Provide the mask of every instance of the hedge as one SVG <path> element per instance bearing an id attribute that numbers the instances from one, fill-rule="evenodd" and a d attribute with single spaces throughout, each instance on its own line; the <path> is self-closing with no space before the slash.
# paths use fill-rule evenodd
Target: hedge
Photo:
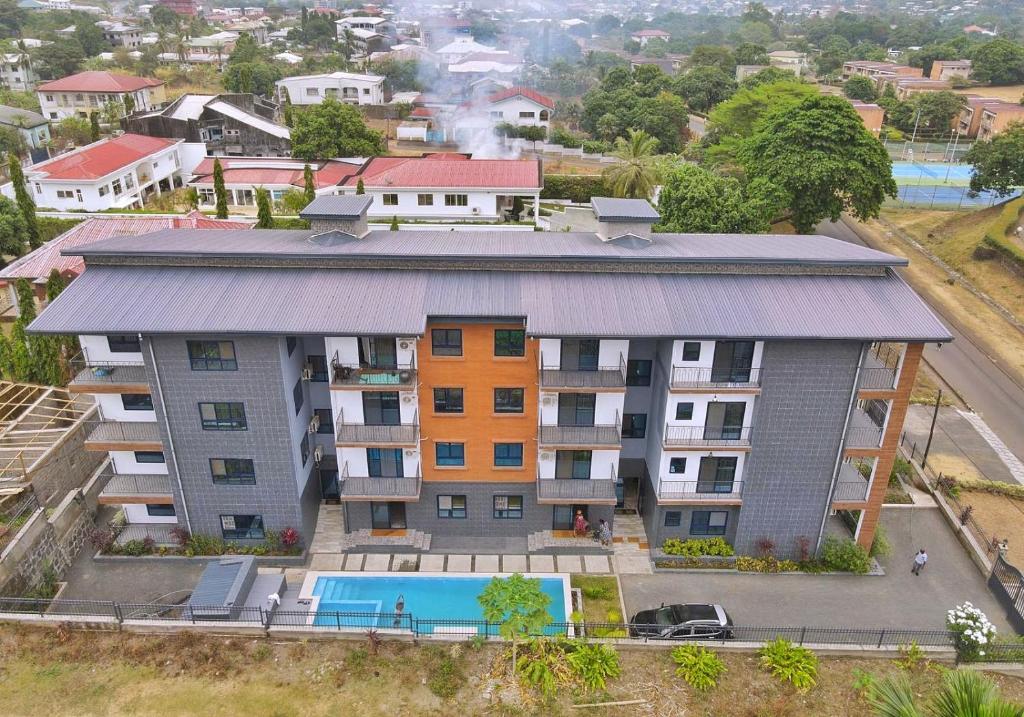
<path id="1" fill-rule="evenodd" d="M 602 176 L 598 175 L 545 175 L 543 188 L 540 195 L 541 199 L 560 199 L 569 200 L 575 203 L 588 203 L 593 196 L 611 196 L 611 192 L 606 185 Z"/>

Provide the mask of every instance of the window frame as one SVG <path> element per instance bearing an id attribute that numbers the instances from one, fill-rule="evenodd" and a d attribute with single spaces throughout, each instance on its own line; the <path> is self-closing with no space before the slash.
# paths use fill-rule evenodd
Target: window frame
<path id="1" fill-rule="evenodd" d="M 675 420 L 683 420 L 688 421 L 693 420 L 694 402 L 687 402 L 683 401 L 676 404 L 676 409 Z M 685 413 L 687 415 L 681 415 Z"/>
<path id="2" fill-rule="evenodd" d="M 238 371 L 237 355 L 233 340 L 198 340 L 186 340 L 186 348 L 191 370 L 196 371 Z M 222 352 L 225 347 L 230 347 L 230 358 L 225 358 Z M 194 354 L 194 349 L 198 349 L 202 352 L 201 356 Z M 214 349 L 217 355 L 213 355 Z"/>
<path id="3" fill-rule="evenodd" d="M 493 352 L 494 357 L 513 358 L 525 357 L 525 329 L 494 329 L 494 340 Z M 518 341 L 515 341 L 513 334 L 518 334 Z"/>
<path id="4" fill-rule="evenodd" d="M 128 411 L 155 411 L 152 394 L 147 393 L 145 394 L 119 394 L 121 399 L 123 410 Z M 141 401 L 139 405 L 130 406 L 125 400 L 126 398 L 137 399 L 142 399 L 143 397 L 148 398 L 148 402 Z"/>
<path id="5" fill-rule="evenodd" d="M 635 359 L 631 360 L 627 360 L 626 369 L 626 386 L 650 386 L 652 381 L 653 360 L 645 359 Z M 646 366 L 646 372 L 631 370 L 641 366 Z"/>
<path id="6" fill-rule="evenodd" d="M 682 527 L 682 510 L 671 510 L 669 511 L 665 511 L 663 521 L 663 527 Z"/>
<path id="7" fill-rule="evenodd" d="M 309 436 L 310 434 L 304 430 L 300 442 L 299 451 L 300 453 L 301 465 L 305 466 L 309 459 L 311 452 Z"/>
<path id="8" fill-rule="evenodd" d="M 198 403 L 202 430 L 219 431 L 247 431 L 247 418 L 244 402 L 228 401 L 207 401 Z M 221 418 L 216 415 L 222 407 L 233 413 L 239 406 L 241 410 L 241 418 Z M 203 416 L 203 406 L 212 406 L 215 415 L 214 419 L 208 419 Z"/>
<path id="9" fill-rule="evenodd" d="M 151 517 L 174 517 L 177 515 L 173 504 L 145 504 L 147 515 Z"/>
<path id="10" fill-rule="evenodd" d="M 458 328 L 431 328 L 431 356 L 437 356 L 448 357 L 463 356 L 463 338 L 462 329 Z M 451 340 L 457 336 L 457 344 Z"/>
<path id="11" fill-rule="evenodd" d="M 305 400 L 303 386 L 303 380 L 300 375 L 293 387 L 293 402 L 295 405 L 295 415 L 298 416 L 302 409 Z"/>
<path id="12" fill-rule="evenodd" d="M 669 475 L 683 475 L 686 471 L 687 457 L 670 457 L 669 462 Z M 679 461 L 681 461 L 681 470 L 674 470 L 674 464 Z"/>
<path id="13" fill-rule="evenodd" d="M 642 439 L 646 438 L 647 420 L 647 413 L 623 413 L 622 418 L 621 438 L 626 439 Z M 637 418 L 641 418 L 639 427 L 637 425 Z M 627 423 L 631 424 L 627 431 Z"/>
<path id="14" fill-rule="evenodd" d="M 417 206 L 423 207 L 426 206 L 434 206 L 434 193 L 417 193 Z"/>
<path id="15" fill-rule="evenodd" d="M 221 529 L 222 539 L 227 540 L 263 540 L 267 536 L 262 514 L 219 514 Z M 249 518 L 249 525 L 245 532 L 245 535 L 240 534 L 241 530 L 237 526 L 238 518 Z M 231 529 L 225 528 L 224 521 L 225 518 L 230 518 L 236 527 Z M 254 530 L 258 531 L 258 534 L 252 534 Z"/>
<path id="16" fill-rule="evenodd" d="M 108 346 L 108 350 L 112 353 L 141 353 L 141 340 L 138 335 L 126 334 L 114 334 L 105 336 Z M 124 346 L 130 346 L 130 348 L 124 348 Z M 115 341 L 110 340 L 115 338 Z"/>
<path id="17" fill-rule="evenodd" d="M 399 206 L 399 195 L 396 193 L 382 193 L 382 206 Z"/>
<path id="18" fill-rule="evenodd" d="M 333 411 L 329 408 L 315 408 L 312 413 L 320 419 L 317 434 L 334 435 L 335 431 L 333 419 Z"/>
<path id="19" fill-rule="evenodd" d="M 689 535 L 700 536 L 725 536 L 728 527 L 729 511 L 700 510 L 696 510 L 691 512 L 691 517 L 689 529 Z M 711 525 L 711 517 L 714 515 L 724 515 L 725 517 L 721 526 L 715 526 Z M 702 516 L 701 525 L 698 525 L 698 516 Z M 706 532 L 698 532 L 698 530 L 703 530 Z"/>
<path id="20" fill-rule="evenodd" d="M 493 466 L 496 468 L 522 468 L 524 465 L 524 444 L 521 442 L 497 442 L 493 444 Z M 518 458 L 513 455 L 515 451 L 512 448 L 518 448 Z M 506 452 L 505 456 L 499 458 L 499 451 Z M 500 461 L 518 461 L 516 462 L 498 462 Z"/>
<path id="21" fill-rule="evenodd" d="M 166 457 L 163 451 L 133 451 L 133 458 L 137 464 L 166 464 Z M 140 455 L 154 455 L 159 454 L 162 460 L 156 460 L 140 459 Z"/>
<path id="22" fill-rule="evenodd" d="M 682 349 L 681 360 L 688 362 L 699 361 L 701 353 L 701 342 L 697 341 L 684 341 Z M 688 358 L 688 353 L 691 355 L 694 347 L 696 347 L 696 355 L 691 358 Z"/>
<path id="23" fill-rule="evenodd" d="M 460 193 L 454 193 L 448 194 L 447 192 L 444 196 L 444 205 L 447 207 L 464 207 L 468 206 L 468 194 Z"/>
<path id="24" fill-rule="evenodd" d="M 210 458 L 209 463 L 212 483 L 216 485 L 256 485 L 256 473 L 253 459 L 247 458 Z M 219 462 L 222 472 L 218 472 L 217 462 Z M 246 463 L 248 470 L 244 470 Z M 243 470 L 237 470 L 240 466 Z M 236 470 L 231 470 L 232 466 Z"/>
<path id="25" fill-rule="evenodd" d="M 436 498 L 437 519 L 450 520 L 463 520 L 468 518 L 468 499 L 466 494 L 439 494 Z M 448 499 L 449 508 L 442 508 L 442 499 Z M 461 499 L 462 504 L 461 509 L 456 506 L 457 499 Z M 461 512 L 461 515 L 457 513 Z"/>
<path id="26" fill-rule="evenodd" d="M 464 389 L 461 387 L 435 387 L 433 390 L 433 410 L 435 414 L 446 415 L 463 415 L 465 411 L 464 394 Z M 453 399 L 457 394 L 457 410 L 450 406 L 454 403 Z M 443 394 L 439 398 L 439 392 Z"/>
<path id="27" fill-rule="evenodd" d="M 465 443 L 452 441 L 437 441 L 435 444 L 435 467 L 442 468 L 456 468 L 465 467 Z M 445 451 L 448 455 L 442 458 L 441 454 L 442 446 L 445 447 Z M 452 454 L 458 452 L 458 456 Z M 454 449 L 457 445 L 458 449 Z"/>
<path id="28" fill-rule="evenodd" d="M 493 390 L 493 402 L 492 406 L 494 414 L 511 415 L 519 415 L 525 413 L 525 387 L 495 387 Z M 503 394 L 507 396 L 506 400 L 499 402 L 499 395 Z M 515 398 L 518 394 L 518 405 L 516 405 Z"/>
<path id="29" fill-rule="evenodd" d="M 514 495 L 509 495 L 502 494 L 492 496 L 492 518 L 500 520 L 522 520 L 524 513 L 524 504 L 523 495 L 518 494 Z M 498 500 L 503 498 L 506 502 L 506 506 L 503 510 L 498 508 Z M 518 500 L 518 509 L 512 506 L 512 500 Z"/>

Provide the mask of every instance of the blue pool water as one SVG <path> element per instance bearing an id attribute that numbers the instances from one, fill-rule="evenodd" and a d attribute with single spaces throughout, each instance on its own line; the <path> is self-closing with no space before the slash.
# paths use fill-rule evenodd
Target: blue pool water
<path id="1" fill-rule="evenodd" d="M 366 628 L 409 628 L 409 615 L 418 620 L 422 632 L 424 620 L 444 627 L 459 627 L 458 621 L 464 621 L 462 628 L 484 630 L 475 622 L 484 620 L 477 598 L 489 581 L 490 577 L 416 576 L 371 576 L 320 576 L 313 587 L 313 596 L 320 598 L 314 624 Z M 552 598 L 547 610 L 555 623 L 566 623 L 566 582 L 559 578 L 541 578 L 541 589 Z M 403 620 L 398 624 L 394 624 L 395 605 L 400 595 L 404 600 Z M 437 629 L 428 625 L 426 631 Z"/>

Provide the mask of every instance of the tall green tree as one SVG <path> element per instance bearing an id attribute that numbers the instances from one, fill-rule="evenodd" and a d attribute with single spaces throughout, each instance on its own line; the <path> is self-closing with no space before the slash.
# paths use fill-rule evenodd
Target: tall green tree
<path id="1" fill-rule="evenodd" d="M 268 190 L 259 186 L 256 190 L 257 220 L 255 228 L 259 229 L 272 229 L 274 224 L 273 220 L 270 194 Z"/>
<path id="2" fill-rule="evenodd" d="M 228 216 L 228 206 L 227 193 L 222 166 L 219 160 L 215 158 L 213 170 L 213 178 L 216 209 L 216 217 L 220 219 L 226 219 Z"/>
<path id="3" fill-rule="evenodd" d="M 716 66 L 701 66 L 693 69 L 680 77 L 676 83 L 676 91 L 685 99 L 688 106 L 695 111 L 703 113 L 708 111 L 716 105 L 730 97 L 737 89 L 736 83 L 732 76 L 724 72 Z"/>
<path id="4" fill-rule="evenodd" d="M 365 194 L 365 186 L 362 178 L 360 177 L 357 182 L 356 191 L 356 195 L 361 195 Z"/>
<path id="5" fill-rule="evenodd" d="M 36 249 L 42 244 L 36 216 L 36 205 L 29 192 L 19 160 L 15 155 L 11 154 L 8 159 L 9 176 L 14 187 L 16 202 L 24 221 L 24 234 L 31 249 Z M 22 245 L 19 240 L 18 246 Z M 23 252 L 19 251 L 18 256 Z M 5 248 L 4 253 L 8 253 Z"/>
<path id="6" fill-rule="evenodd" d="M 885 148 L 864 126 L 860 118 L 847 100 L 832 96 L 816 96 L 804 100 L 796 106 L 783 112 L 774 112 L 759 123 L 754 134 L 740 145 L 738 157 L 749 181 L 763 179 L 780 190 L 798 233 L 808 233 L 823 219 L 838 220 L 842 212 L 848 211 L 861 220 L 877 216 L 885 198 L 897 196 L 897 186 L 892 176 L 891 161 Z"/>
<path id="7" fill-rule="evenodd" d="M 393 215 L 389 228 L 390 231 L 399 231 L 400 229 L 398 220 L 397 215 Z"/>
<path id="8" fill-rule="evenodd" d="M 309 164 L 305 164 L 303 171 L 303 179 L 304 193 L 307 205 L 316 198 L 316 190 L 315 181 L 312 169 Z"/>
<path id="9" fill-rule="evenodd" d="M 655 157 L 658 144 L 658 140 L 641 130 L 629 129 L 627 138 L 617 137 L 611 155 L 620 160 L 607 168 L 604 173 L 606 181 L 616 197 L 643 198 L 650 198 L 656 184 Z"/>
<path id="10" fill-rule="evenodd" d="M 0 265 L 6 266 L 6 257 L 19 257 L 25 252 L 25 238 L 27 234 L 27 225 L 23 213 L 16 203 L 6 197 L 0 197 Z"/>
<path id="11" fill-rule="evenodd" d="M 100 139 L 101 133 L 99 119 L 99 113 L 96 111 L 91 112 L 89 117 L 90 121 L 90 136 L 91 142 L 95 142 Z"/>
<path id="12" fill-rule="evenodd" d="M 386 148 L 384 137 L 378 132 L 368 127 L 356 108 L 329 98 L 321 104 L 310 107 L 295 117 L 295 125 L 291 132 L 293 157 L 307 160 L 340 157 L 366 157 L 381 154 Z"/>
<path id="13" fill-rule="evenodd" d="M 488 583 L 478 597 L 485 620 L 499 624 L 499 633 L 512 643 L 511 665 L 513 675 L 516 669 L 518 640 L 526 636 L 538 633 L 554 620 L 548 611 L 552 598 L 542 590 L 540 579 L 534 578 L 527 578 L 518 572 L 506 578 L 495 577 Z"/>
<path id="14" fill-rule="evenodd" d="M 963 158 L 964 162 L 972 166 L 971 189 L 977 192 L 991 190 L 1002 196 L 1008 196 L 1014 193 L 1024 185 L 1024 123 L 1012 123 L 1003 131 L 995 135 L 989 140 L 975 142 Z"/>
<path id="15" fill-rule="evenodd" d="M 976 48 L 972 53 L 972 76 L 975 80 L 986 84 L 997 85 L 1010 85 L 1024 82 L 1024 46 L 1006 38 L 1000 37 L 992 40 Z"/>
<path id="16" fill-rule="evenodd" d="M 661 217 L 657 229 L 664 232 L 693 233 L 763 233 L 769 231 L 771 221 L 779 207 L 780 193 L 756 180 L 745 188 L 736 178 L 718 176 L 704 168 L 690 164 L 681 164 L 666 174 L 657 204 Z"/>
<path id="17" fill-rule="evenodd" d="M 55 268 L 51 270 L 47 279 L 46 286 L 46 297 L 48 303 L 54 300 L 68 286 L 68 280 Z"/>
<path id="18" fill-rule="evenodd" d="M 873 80 L 863 75 L 854 75 L 847 80 L 843 86 L 843 91 L 845 96 L 851 99 L 872 102 L 878 97 L 877 86 Z"/>

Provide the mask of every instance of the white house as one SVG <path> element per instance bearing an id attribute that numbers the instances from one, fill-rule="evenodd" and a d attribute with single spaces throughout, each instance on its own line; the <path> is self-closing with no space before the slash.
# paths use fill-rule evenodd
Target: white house
<path id="1" fill-rule="evenodd" d="M 798 77 L 802 76 L 809 68 L 807 53 L 787 50 L 779 50 L 768 53 L 769 65 L 778 69 L 791 71 Z"/>
<path id="2" fill-rule="evenodd" d="M 541 126 L 548 127 L 555 105 L 552 99 L 533 90 L 525 87 L 515 86 L 490 95 L 486 100 L 484 105 L 489 117 L 497 122 L 503 122 L 521 126 Z"/>
<path id="3" fill-rule="evenodd" d="M 282 103 L 286 98 L 294 105 L 304 105 L 321 104 L 325 98 L 332 98 L 342 102 L 361 105 L 378 105 L 384 103 L 384 77 L 376 75 L 340 72 L 335 73 L 289 77 L 276 82 L 278 98 Z"/>
<path id="4" fill-rule="evenodd" d="M 308 164 L 312 171 L 317 195 L 337 193 L 339 183 L 355 173 L 364 164 L 362 159 L 336 159 L 307 162 L 284 157 L 219 157 L 229 204 L 238 207 L 255 206 L 256 189 L 262 188 L 270 192 L 273 201 L 278 202 L 288 190 L 304 190 L 304 168 Z M 206 157 L 194 169 L 188 185 L 197 189 L 202 207 L 213 207 L 216 203 L 213 178 L 214 158 Z"/>
<path id="5" fill-rule="evenodd" d="M 371 31 L 380 35 L 393 35 L 395 31 L 395 27 L 390 21 L 383 17 L 367 16 L 353 16 L 342 18 L 336 21 L 337 31 L 339 39 L 343 39 L 345 30 L 358 30 Z"/>
<path id="6" fill-rule="evenodd" d="M 0 105 L 0 125 L 15 128 L 22 136 L 30 149 L 41 149 L 50 138 L 49 124 L 44 117 L 35 112 L 18 108 Z"/>
<path id="7" fill-rule="evenodd" d="M 645 46 L 652 40 L 659 40 L 667 42 L 671 39 L 671 34 L 665 31 L 654 29 L 644 29 L 631 33 L 631 39 L 639 43 L 641 47 Z"/>
<path id="8" fill-rule="evenodd" d="M 49 120 L 59 120 L 73 116 L 88 117 L 91 112 L 100 110 L 107 103 L 113 101 L 124 105 L 129 97 L 136 111 L 153 109 L 164 101 L 164 83 L 158 80 L 118 74 L 104 71 L 84 71 L 64 78 L 44 83 L 36 88 L 42 114 Z"/>
<path id="9" fill-rule="evenodd" d="M 61 211 L 75 210 L 100 211 L 116 208 L 141 208 L 147 197 L 180 187 L 206 152 L 203 144 L 187 144 L 182 140 L 166 139 L 133 134 L 124 134 L 112 139 L 105 139 L 32 166 L 25 170 L 26 181 L 37 206 L 48 207 Z M 13 186 L 9 183 L 3 187 L 3 194 L 14 197 Z"/>
<path id="10" fill-rule="evenodd" d="M 30 62 L 28 56 L 20 53 L 5 53 L 0 56 L 0 86 L 17 91 L 32 91 L 39 79 Z"/>
<path id="11" fill-rule="evenodd" d="M 477 42 L 471 37 L 461 37 L 451 42 L 436 50 L 435 53 L 440 59 L 442 63 L 447 64 L 457 63 L 464 58 L 475 53 L 490 53 L 495 51 L 494 47 L 481 44 Z"/>

